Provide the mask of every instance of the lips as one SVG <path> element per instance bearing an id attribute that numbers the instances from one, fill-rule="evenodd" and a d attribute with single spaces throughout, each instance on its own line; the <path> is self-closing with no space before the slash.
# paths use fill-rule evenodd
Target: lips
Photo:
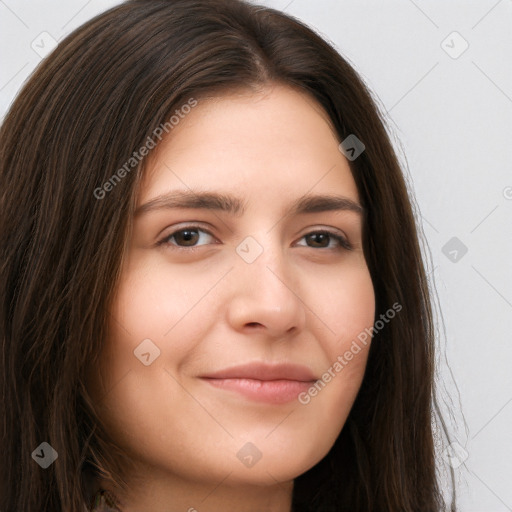
<path id="1" fill-rule="evenodd" d="M 271 365 L 260 363 L 255 363 L 244 365 L 236 366 L 209 373 L 201 377 L 205 382 L 214 387 L 229 392 L 238 394 L 255 401 L 277 404 L 282 404 L 297 398 L 298 394 L 308 389 L 317 379 L 311 370 L 306 366 L 290 364 Z"/>
<path id="2" fill-rule="evenodd" d="M 274 380 L 290 380 L 308 382 L 317 380 L 314 374 L 308 367 L 300 365 L 288 364 L 271 365 L 258 363 L 236 366 L 217 371 L 203 376 L 204 378 L 221 379 L 231 379 L 235 378 L 244 379 L 253 379 L 265 381 Z"/>

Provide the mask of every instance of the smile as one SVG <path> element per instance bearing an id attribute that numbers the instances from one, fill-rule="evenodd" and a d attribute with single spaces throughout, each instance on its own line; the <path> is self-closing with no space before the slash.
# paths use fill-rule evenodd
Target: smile
<path id="1" fill-rule="evenodd" d="M 297 365 L 279 365 L 252 364 L 225 369 L 200 378 L 213 387 L 229 392 L 237 393 L 253 401 L 275 404 L 283 404 L 297 399 L 298 395 L 309 388 L 316 380 L 309 368 Z"/>

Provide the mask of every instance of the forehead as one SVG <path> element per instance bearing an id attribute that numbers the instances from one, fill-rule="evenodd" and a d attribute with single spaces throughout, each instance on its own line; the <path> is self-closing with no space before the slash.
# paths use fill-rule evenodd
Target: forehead
<path id="1" fill-rule="evenodd" d="M 149 155 L 137 205 L 159 194 L 178 189 L 224 190 L 243 196 L 274 195 L 277 200 L 284 195 L 302 195 L 309 191 L 321 193 L 342 192 L 357 202 L 358 195 L 348 162 L 338 148 L 339 139 L 327 114 L 317 102 L 307 94 L 285 86 L 277 85 L 257 93 L 251 92 L 230 94 L 198 101 L 198 105 L 181 117 L 179 122 Z"/>

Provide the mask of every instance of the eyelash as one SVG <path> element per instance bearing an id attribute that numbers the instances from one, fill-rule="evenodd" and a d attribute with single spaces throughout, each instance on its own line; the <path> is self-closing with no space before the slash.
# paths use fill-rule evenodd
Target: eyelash
<path id="1" fill-rule="evenodd" d="M 202 245 L 196 246 L 181 246 L 169 243 L 169 240 L 179 233 L 186 231 L 196 231 L 205 233 L 214 238 L 214 235 L 207 230 L 197 225 L 192 225 L 181 228 L 166 236 L 157 242 L 156 246 L 171 246 L 174 248 L 172 249 L 193 251 L 198 249 Z M 340 234 L 324 229 L 314 230 L 302 236 L 301 239 L 309 235 L 316 234 L 327 235 L 334 239 L 338 242 L 339 246 L 334 248 L 324 247 L 317 248 L 309 246 L 305 246 L 315 249 L 321 249 L 334 251 L 335 250 L 351 250 L 354 248 L 347 239 Z"/>

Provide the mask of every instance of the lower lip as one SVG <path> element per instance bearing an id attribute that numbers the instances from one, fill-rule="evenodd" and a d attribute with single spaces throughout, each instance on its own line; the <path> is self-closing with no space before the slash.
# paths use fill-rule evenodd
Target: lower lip
<path id="1" fill-rule="evenodd" d="M 260 402 L 276 404 L 283 404 L 295 400 L 301 392 L 306 391 L 314 382 L 287 380 L 274 380 L 264 381 L 252 379 L 241 379 L 235 378 L 225 379 L 203 378 L 206 382 L 215 387 L 230 391 L 234 391 L 252 400 Z"/>

